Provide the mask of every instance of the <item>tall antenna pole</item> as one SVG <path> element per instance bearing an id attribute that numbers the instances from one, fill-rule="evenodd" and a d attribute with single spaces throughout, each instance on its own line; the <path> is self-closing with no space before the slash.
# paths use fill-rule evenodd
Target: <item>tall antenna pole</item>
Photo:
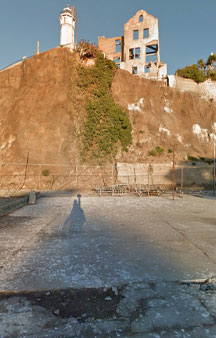
<path id="1" fill-rule="evenodd" d="M 174 146 L 173 148 L 173 162 L 172 177 L 172 195 L 174 201 L 174 195 L 175 181 L 175 157 Z"/>
<path id="2" fill-rule="evenodd" d="M 213 150 L 214 154 L 214 160 L 213 175 L 213 195 L 215 196 L 216 193 L 215 188 L 215 182 L 216 166 L 216 157 L 215 159 L 216 155 L 216 151 L 215 147 L 216 145 L 215 138 L 216 140 L 216 135 L 214 132 L 214 143 L 213 148 L 214 146 L 214 152 Z"/>

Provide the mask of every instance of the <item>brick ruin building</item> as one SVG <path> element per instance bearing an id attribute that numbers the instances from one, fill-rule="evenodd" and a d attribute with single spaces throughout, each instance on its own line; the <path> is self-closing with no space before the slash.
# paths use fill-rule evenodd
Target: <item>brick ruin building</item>
<path id="1" fill-rule="evenodd" d="M 124 36 L 120 36 L 112 38 L 107 38 L 103 36 L 98 37 L 98 47 L 104 53 L 107 58 L 113 60 L 119 68 L 126 70 L 134 74 L 148 78 L 155 78 L 159 79 L 166 78 L 167 74 L 167 65 L 160 61 L 159 32 L 158 23 L 158 19 L 149 14 L 143 10 L 139 10 L 124 26 Z"/>

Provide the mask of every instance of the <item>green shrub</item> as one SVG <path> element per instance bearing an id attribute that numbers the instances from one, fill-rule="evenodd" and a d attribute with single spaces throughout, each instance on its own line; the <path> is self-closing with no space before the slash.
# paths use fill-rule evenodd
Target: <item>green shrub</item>
<path id="1" fill-rule="evenodd" d="M 45 176 L 49 176 L 50 175 L 50 171 L 48 169 L 44 169 L 42 172 L 42 175 Z"/>
<path id="2" fill-rule="evenodd" d="M 204 82 L 207 78 L 203 72 L 199 68 L 196 64 L 194 64 L 190 66 L 186 66 L 185 68 L 179 69 L 176 71 L 176 75 L 180 76 L 181 77 L 191 79 L 198 83 Z"/>
<path id="3" fill-rule="evenodd" d="M 89 95 L 86 103 L 87 119 L 84 127 L 83 138 L 83 144 L 82 155 L 84 160 L 87 156 L 93 159 L 98 159 L 109 157 L 113 158 L 117 152 L 117 145 L 119 141 L 123 150 L 127 151 L 128 147 L 132 141 L 132 127 L 127 112 L 119 106 L 114 103 L 111 92 L 111 87 L 116 68 L 115 62 L 105 59 L 101 53 L 97 52 L 95 66 L 88 68 L 78 65 L 78 86 L 84 90 Z"/>
<path id="4" fill-rule="evenodd" d="M 158 155 L 162 155 L 164 152 L 164 148 L 163 148 L 159 146 L 158 146 L 154 149 L 156 150 Z"/>
<path id="5" fill-rule="evenodd" d="M 170 147 L 168 150 L 168 153 L 173 153 L 173 151 Z"/>
<path id="6" fill-rule="evenodd" d="M 216 81 L 216 71 L 208 71 L 207 76 L 208 74 L 208 79 L 209 77 L 212 81 Z"/>
<path id="7" fill-rule="evenodd" d="M 152 156 L 159 156 L 163 154 L 164 152 L 164 148 L 160 147 L 161 146 L 157 146 L 156 148 L 148 152 L 149 155 Z"/>
<path id="8" fill-rule="evenodd" d="M 157 156 L 157 154 L 156 150 L 152 150 L 147 153 L 151 156 Z"/>
<path id="9" fill-rule="evenodd" d="M 188 155 L 187 159 L 188 157 L 188 161 L 198 161 L 198 158 L 194 157 L 195 156 Z"/>
<path id="10" fill-rule="evenodd" d="M 141 134 L 144 134 L 144 130 L 139 130 L 140 135 Z"/>
<path id="11" fill-rule="evenodd" d="M 214 160 L 212 159 L 206 159 L 206 163 L 210 164 L 208 165 L 214 164 Z"/>
<path id="12" fill-rule="evenodd" d="M 200 160 L 204 162 L 206 161 L 205 157 L 200 157 Z"/>

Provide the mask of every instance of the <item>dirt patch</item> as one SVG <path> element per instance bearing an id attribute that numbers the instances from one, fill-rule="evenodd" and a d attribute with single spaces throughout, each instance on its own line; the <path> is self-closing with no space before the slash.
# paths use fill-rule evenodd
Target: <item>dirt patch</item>
<path id="1" fill-rule="evenodd" d="M 76 318 L 79 322 L 83 323 L 92 318 L 97 319 L 105 319 L 114 316 L 118 316 L 116 310 L 119 303 L 123 297 L 122 294 L 122 287 L 114 288 L 103 289 L 105 288 L 77 289 L 49 290 L 41 292 L 15 293 L 0 294 L 0 301 L 15 297 L 21 297 L 31 302 L 32 306 L 36 305 L 46 309 L 56 316 L 63 318 Z"/>

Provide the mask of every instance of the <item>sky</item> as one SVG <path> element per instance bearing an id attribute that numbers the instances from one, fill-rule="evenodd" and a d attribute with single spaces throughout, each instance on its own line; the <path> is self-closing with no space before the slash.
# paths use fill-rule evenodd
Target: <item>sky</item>
<path id="1" fill-rule="evenodd" d="M 97 0 L 0 0 L 0 69 L 1 69 L 25 56 L 30 56 L 34 54 L 36 50 L 37 39 L 40 41 L 40 51 L 46 51 L 59 45 L 60 31 L 58 18 L 61 11 L 68 3 L 73 5 L 77 8 L 79 15 L 79 39 L 83 39 L 97 43 L 97 37 L 103 35 L 107 37 L 112 37 L 123 35 L 124 23 L 128 21 L 139 9 L 143 9 L 159 19 L 160 49 L 161 57 L 161 61 L 168 64 L 168 74 L 174 74 L 177 69 L 195 63 L 201 58 L 206 60 L 212 51 L 216 54 L 216 35 L 215 24 L 216 0 Z"/>

